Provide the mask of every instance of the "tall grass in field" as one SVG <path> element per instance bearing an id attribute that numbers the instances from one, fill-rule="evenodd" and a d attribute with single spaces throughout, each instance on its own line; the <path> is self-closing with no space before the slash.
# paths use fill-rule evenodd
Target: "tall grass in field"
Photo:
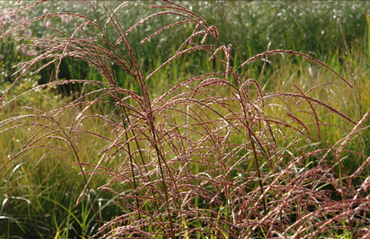
<path id="1" fill-rule="evenodd" d="M 58 38 L 27 38 L 28 46 L 37 50 L 35 58 L 18 64 L 18 74 L 12 85 L 0 98 L 1 110 L 5 110 L 23 96 L 38 89 L 68 84 L 79 84 L 82 91 L 71 100 L 52 109 L 40 110 L 32 106 L 24 107 L 25 114 L 8 116 L 0 121 L 0 133 L 5 134 L 22 129 L 33 128 L 17 152 L 12 152 L 0 171 L 7 170 L 16 159 L 45 149 L 74 159 L 81 174 L 82 191 L 76 199 L 75 205 L 91 202 L 94 219 L 73 218 L 72 205 L 67 209 L 69 217 L 64 223 L 69 224 L 69 220 L 77 220 L 83 229 L 88 219 L 96 221 L 96 227 L 88 228 L 93 237 L 106 238 L 291 238 L 345 237 L 364 238 L 369 237 L 369 167 L 367 119 L 370 111 L 362 107 L 360 82 L 354 73 L 347 80 L 325 63 L 298 51 L 270 48 L 245 60 L 220 4 L 215 3 L 214 9 L 218 11 L 229 32 L 221 32 L 194 11 L 174 2 L 166 0 L 160 5 L 150 6 L 155 12 L 128 28 L 123 28 L 118 17 L 127 1 L 114 8 L 104 6 L 107 19 L 105 24 L 79 13 L 47 13 L 21 24 L 19 28 L 43 19 L 67 16 L 75 20 L 77 26 L 71 34 L 52 27 Z M 178 45 L 176 53 L 147 75 L 128 37 L 137 27 L 156 18 L 176 16 L 170 25 L 155 26 L 156 30 L 141 40 L 142 44 L 177 27 L 189 24 L 193 32 Z M 57 80 L 38 86 L 11 99 L 6 98 L 24 74 L 40 61 L 47 62 L 36 70 L 36 74 L 53 63 L 58 74 L 63 58 L 77 58 L 86 62 L 100 74 L 100 80 L 83 80 L 79 79 Z M 280 56 L 306 60 L 313 77 L 311 81 L 293 82 L 288 89 L 276 74 L 277 91 L 266 91 L 264 73 L 271 61 Z M 206 72 L 179 82 L 175 79 L 163 79 L 164 86 L 155 85 L 151 80 L 169 65 L 193 55 L 219 64 L 221 71 Z M 119 206 L 121 214 L 109 221 L 103 221 L 104 207 L 97 208 L 95 189 L 109 194 Z M 341 103 L 355 108 L 353 115 L 347 115 L 333 106 L 329 95 L 336 89 L 353 101 Z M 86 147 L 97 151 L 95 164 L 85 158 Z M 313 71 L 323 71 L 328 80 L 316 84 Z M 252 64 L 261 64 L 258 77 L 252 77 L 249 70 Z M 113 29 L 118 36 L 112 43 L 107 36 Z M 112 109 L 114 114 L 99 114 L 97 109 Z M 232 40 L 227 42 L 220 41 L 222 34 L 230 34 Z M 94 183 L 96 179 L 105 179 L 97 189 Z M 1 35 L 5 37 L 18 29 L 14 28 Z M 348 69 L 352 70 L 350 58 L 346 58 Z M 290 82 L 300 77 L 293 72 Z M 50 198 L 59 203 L 58 195 Z M 93 125 L 101 126 L 104 130 L 97 130 Z M 308 67 L 303 62 L 300 71 Z M 123 83 L 120 77 L 131 79 Z M 94 11 L 96 7 L 92 0 L 91 6 Z M 32 119 L 32 123 L 24 123 L 28 119 Z M 63 234 L 57 230 L 56 237 Z M 345 56 L 349 55 L 343 47 Z"/>

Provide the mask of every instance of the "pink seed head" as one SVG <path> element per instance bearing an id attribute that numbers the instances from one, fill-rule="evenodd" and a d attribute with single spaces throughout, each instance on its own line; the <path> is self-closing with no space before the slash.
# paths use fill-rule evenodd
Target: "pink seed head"
<path id="1" fill-rule="evenodd" d="M 26 36 L 31 36 L 32 33 L 31 30 L 27 29 L 25 31 L 24 29 L 23 35 Z"/>
<path id="2" fill-rule="evenodd" d="M 68 24 L 70 22 L 70 18 L 67 16 L 62 16 L 62 20 L 63 20 Z"/>
<path id="3" fill-rule="evenodd" d="M 50 29 L 52 25 L 50 21 L 48 21 L 47 23 L 46 21 L 45 27 L 48 29 Z"/>
<path id="4" fill-rule="evenodd" d="M 27 50 L 25 45 L 23 44 L 22 43 L 21 49 L 24 56 L 27 56 Z"/>

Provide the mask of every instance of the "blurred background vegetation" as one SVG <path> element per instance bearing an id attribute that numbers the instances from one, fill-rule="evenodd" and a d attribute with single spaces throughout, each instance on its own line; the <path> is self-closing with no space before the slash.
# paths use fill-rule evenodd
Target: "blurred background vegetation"
<path id="1" fill-rule="evenodd" d="M 345 39 L 350 49 L 357 48 L 365 48 L 367 53 L 369 43 L 367 21 L 367 13 L 370 3 L 361 1 L 300 2 L 294 5 L 289 1 L 221 1 L 220 4 L 228 20 L 238 42 L 242 58 L 246 59 L 267 49 L 268 44 L 271 43 L 270 49 L 285 49 L 299 51 L 327 63 L 343 63 L 342 59 L 338 58 L 344 45 L 343 39 Z M 172 28 L 141 45 L 140 41 L 161 27 L 177 20 L 172 16 L 165 15 L 152 19 L 145 23 L 129 34 L 129 40 L 136 51 L 145 71 L 151 72 L 174 53 L 185 39 L 193 32 L 193 26 L 189 25 Z M 11 74 L 15 72 L 11 67 L 20 62 L 30 59 L 34 52 L 25 47 L 26 40 L 14 41 L 14 37 L 24 37 L 30 34 L 34 37 L 55 37 L 59 35 L 48 28 L 55 28 L 71 34 L 75 28 L 76 18 L 64 17 L 46 18 L 20 30 L 17 36 L 9 36 L 0 40 L 1 59 L 0 66 L 1 70 L 0 83 L 12 82 Z M 5 15 L 15 8 L 10 1 L 0 3 L 1 19 L 0 32 L 5 32 L 24 20 L 45 14 L 59 11 L 64 12 L 82 12 L 94 19 L 95 15 L 88 1 L 51 1 L 37 6 L 25 12 L 9 18 Z M 216 25 L 219 31 L 221 41 L 226 44 L 233 43 L 233 39 L 215 4 L 207 1 L 180 1 L 184 5 L 203 16 L 208 23 Z M 179 65 L 173 66 L 174 71 L 166 71 L 161 75 L 168 79 L 175 79 L 179 77 L 196 75 L 216 67 L 214 62 L 208 62 L 206 58 L 192 57 L 191 59 L 183 58 Z M 144 17 L 156 11 L 148 8 L 149 5 L 161 4 L 159 1 L 129 1 L 128 5 L 119 10 L 123 29 L 127 29 Z M 95 72 L 84 62 L 72 59 L 65 59 L 62 64 L 61 72 L 59 78 L 73 79 L 96 78 Z M 114 9 L 121 1 L 96 1 L 97 18 L 103 25 L 107 18 L 103 5 L 109 5 Z M 32 78 L 39 83 L 48 82 L 56 76 L 53 64 Z M 112 43 L 118 38 L 116 31 L 108 31 L 105 37 Z M 256 67 L 251 73 L 259 74 L 260 67 Z M 121 76 L 123 85 L 128 80 L 125 76 Z M 238 60 L 235 46 L 233 52 Z M 273 69 L 269 68 L 267 73 L 273 73 Z M 297 58 L 291 58 L 292 63 L 296 62 Z M 369 56 L 365 60 L 369 63 Z M 156 56 L 151 58 L 147 56 Z"/>

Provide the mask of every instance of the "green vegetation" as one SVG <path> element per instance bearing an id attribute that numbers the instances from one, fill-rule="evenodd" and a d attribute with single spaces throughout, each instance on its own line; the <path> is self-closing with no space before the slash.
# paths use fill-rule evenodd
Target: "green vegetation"
<path id="1" fill-rule="evenodd" d="M 370 179 L 369 94 L 370 36 L 369 3 L 329 2 L 292 4 L 288 2 L 211 2 L 180 2 L 181 6 L 168 1 L 156 3 L 153 9 L 148 2 L 98 2 L 94 8 L 87 2 L 51 2 L 32 6 L 27 2 L 12 6 L 1 5 L 1 35 L 0 118 L 0 178 L 0 238 L 107 238 L 130 237 L 159 238 L 364 238 L 369 235 L 370 217 L 368 198 Z M 170 27 L 154 36 L 150 35 L 165 26 Z M 27 5 L 22 11 L 10 13 Z"/>

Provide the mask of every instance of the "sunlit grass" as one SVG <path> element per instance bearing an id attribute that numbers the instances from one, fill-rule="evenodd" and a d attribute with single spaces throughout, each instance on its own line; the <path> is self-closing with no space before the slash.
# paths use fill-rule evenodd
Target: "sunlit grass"
<path id="1" fill-rule="evenodd" d="M 207 49 L 196 34 L 192 47 L 200 52 L 189 54 L 173 53 L 177 59 L 165 66 L 149 60 L 158 53 L 161 63 L 167 60 L 157 48 L 147 48 L 142 55 L 141 47 L 131 49 L 128 39 L 123 38 L 127 50 L 115 48 L 109 38 L 95 39 L 94 30 L 104 31 L 95 22 L 95 27 L 74 37 L 60 39 L 56 42 L 46 38 L 34 40 L 52 51 L 20 66 L 26 69 L 40 60 L 63 57 L 66 48 L 71 57 L 78 57 L 96 68 L 85 68 L 79 63 L 70 83 L 79 89 L 69 97 L 55 94 L 66 81 L 51 82 L 47 91 L 37 86 L 27 95 L 5 104 L 35 84 L 22 78 L 2 102 L 0 151 L 5 153 L 1 162 L 4 185 L 0 194 L 2 202 L 0 224 L 4 236 L 16 234 L 20 236 L 38 235 L 43 237 L 106 236 L 129 236 L 219 238 L 254 237 L 342 237 L 366 234 L 369 218 L 365 207 L 369 170 L 366 159 L 369 149 L 367 122 L 356 124 L 368 115 L 370 102 L 366 92 L 369 87 L 366 55 L 358 48 L 352 53 L 328 51 L 327 66 L 320 61 L 292 51 L 265 52 L 242 70 L 236 52 L 232 62 L 230 53 L 222 49 L 215 60 L 207 60 L 217 47 Z M 167 9 L 173 14 L 180 12 L 193 23 L 202 25 L 211 41 L 219 47 L 226 47 L 201 17 L 179 6 L 169 4 Z M 125 34 L 118 25 L 119 19 L 112 17 L 109 33 Z M 138 6 L 136 16 L 148 14 Z M 148 73 L 159 67 L 158 73 L 150 78 Z M 170 23 L 154 24 L 155 30 Z M 73 70 L 74 61 L 68 58 L 69 68 Z M 193 75 L 212 73 L 197 78 Z M 85 18 L 75 15 L 82 23 Z M 110 10 L 106 7 L 105 14 L 109 16 Z M 176 13 L 169 6 L 177 6 Z M 84 37 L 87 31 L 93 37 Z M 349 219 L 348 211 L 355 215 Z M 55 15 L 47 13 L 46 19 Z M 101 18 L 101 11 L 94 17 Z"/>
<path id="2" fill-rule="evenodd" d="M 83 201 L 86 205 L 73 207 L 84 185 L 80 171 L 72 155 L 62 152 L 54 152 L 47 149 L 36 149 L 24 154 L 5 168 L 2 172 L 3 178 L 7 180 L 2 189 L 3 199 L 9 197 L 3 207 L 2 214 L 10 217 L 19 223 L 3 221 L 2 227 L 17 231 L 22 227 L 28 233 L 28 225 L 36 226 L 34 229 L 42 234 L 52 233 L 61 237 L 75 233 L 89 234 L 98 227 L 92 216 L 91 207 L 87 201 Z M 353 96 L 351 91 L 343 91 L 344 84 L 340 82 L 328 72 L 305 63 L 304 68 L 313 67 L 312 71 L 302 69 L 301 75 L 297 77 L 297 68 L 289 64 L 284 66 L 278 61 L 279 68 L 286 70 L 276 72 L 269 81 L 274 81 L 276 92 L 298 92 L 294 85 L 305 91 L 317 85 L 324 85 L 311 91 L 309 95 L 314 98 L 326 102 L 330 102 L 330 106 L 349 116 L 354 118 L 354 111 L 348 106 Z M 0 151 L 7 155 L 13 155 L 20 150 L 24 143 L 37 131 L 37 127 L 33 127 L 26 125 L 36 122 L 34 118 L 27 118 L 21 122 L 26 126 L 18 129 L 2 133 Z M 310 137 L 314 140 L 311 144 L 312 149 L 326 148 L 329 141 L 331 146 L 349 132 L 329 125 L 320 128 L 320 139 L 314 123 L 314 116 L 302 113 L 304 122 L 312 133 Z M 99 142 L 98 138 L 88 134 L 78 134 L 76 140 L 79 150 L 79 155 L 84 163 L 95 164 L 100 160 L 96 153 L 105 147 L 104 142 Z M 272 105 L 281 105 L 282 101 L 275 99 L 265 101 L 265 115 L 282 119 L 290 125 L 296 127 L 301 127 L 294 119 L 286 115 L 286 111 Z M 97 134 L 109 136 L 112 128 L 108 125 L 90 118 L 82 121 L 81 129 L 87 129 Z M 38 102 L 38 105 L 31 105 L 35 108 L 42 109 L 46 112 L 54 107 L 59 100 L 52 100 L 53 94 L 44 90 L 38 93 L 39 100 L 31 99 L 32 103 Z M 9 118 L 15 114 L 31 114 L 32 110 L 21 109 L 23 105 L 27 106 L 28 97 L 26 96 L 13 106 L 11 111 L 7 110 L 2 111 L 1 119 Z M 345 128 L 350 127 L 347 123 L 342 125 L 340 117 L 332 117 L 332 113 L 328 115 L 326 109 L 319 106 L 316 109 L 319 118 L 325 120 L 326 124 L 339 125 Z M 353 171 L 361 164 L 362 158 L 354 155 L 344 162 L 348 171 Z M 75 109 L 60 115 L 57 120 L 65 126 L 70 125 Z M 111 204 L 108 195 L 97 191 L 96 204 L 102 207 L 106 203 Z M 294 104 L 288 105 L 293 113 L 309 108 L 308 103 L 303 100 L 298 105 Z M 95 175 L 90 188 L 96 188 L 107 181 L 107 177 Z M 107 162 L 106 167 L 117 168 L 123 158 L 119 153 L 114 159 Z M 100 212 L 106 220 L 119 215 L 116 209 L 108 211 L 106 208 Z M 197 163 L 190 163 L 188 168 L 196 174 L 203 171 L 207 165 L 201 166 Z M 104 111 L 104 107 L 93 109 L 100 114 L 105 115 L 111 111 L 111 106 Z M 363 94 L 362 102 L 364 106 L 370 105 L 370 100 L 367 94 Z M 180 125 L 185 124 L 188 119 L 182 116 L 176 123 Z M 370 87 L 368 82 L 361 80 L 361 90 Z M 174 124 L 172 113 L 168 113 L 167 124 Z M 198 125 L 180 131 L 191 130 L 204 131 Z M 52 144 L 63 148 L 67 148 L 63 141 Z M 243 136 L 232 139 L 231 144 L 243 140 Z M 109 117 L 116 120 L 120 116 L 112 112 Z M 214 96 L 220 95 L 224 91 L 215 89 Z M 214 159 L 226 157 L 214 152 Z M 222 114 L 226 114 L 225 109 L 213 108 Z M 69 102 L 69 98 L 63 99 L 58 103 Z M 231 103 L 230 108 L 238 108 L 237 104 Z M 305 163 L 308 168 L 313 162 L 309 160 Z M 196 107 L 189 106 L 196 112 L 201 113 Z M 284 142 L 280 142 L 282 149 L 287 146 Z M 69 229 L 63 225 L 73 225 L 73 229 Z M 163 92 L 168 87 L 162 84 Z M 285 137 L 296 137 L 294 133 Z M 366 70 L 361 77 L 366 78 Z M 307 141 L 300 144 L 306 147 Z M 199 162 L 200 159 L 194 158 L 194 162 Z M 83 226 L 82 220 L 88 220 Z M 204 117 L 198 120 L 207 121 Z M 309 73 L 316 70 L 315 75 Z M 274 68 L 274 61 L 270 64 Z M 42 119 L 39 123 L 46 123 Z M 190 124 L 197 122 L 190 120 Z M 214 171 L 216 177 L 219 172 Z M 236 173 L 232 177 L 238 178 Z M 211 111 L 209 117 L 213 118 Z M 355 145 L 353 150 L 358 150 Z M 356 142 L 361 143 L 360 138 Z M 156 91 L 157 96 L 160 91 Z M 5 163 L 6 159 L 1 164 Z"/>
<path id="3" fill-rule="evenodd" d="M 3 183 L 1 187 L 1 193 L 2 205 L 1 216 L 11 218 L 12 222 L 4 217 L 0 222 L 0 227 L 3 235 L 36 236 L 37 232 L 44 236 L 58 235 L 62 238 L 69 237 L 66 235 L 90 235 L 98 226 L 93 214 L 87 195 L 80 205 L 76 206 L 76 201 L 84 186 L 83 177 L 79 175 L 80 171 L 75 159 L 70 153 L 61 151 L 52 151 L 46 148 L 36 148 L 23 154 L 2 170 Z M 3 132 L 0 141 L 0 150 L 6 157 L 2 158 L 1 165 L 5 164 L 8 159 L 22 149 L 27 141 L 41 128 L 37 124 L 48 124 L 47 120 L 30 117 L 20 121 L 23 126 L 10 131 Z M 19 114 L 34 114 L 34 110 L 21 108 L 28 105 L 26 100 L 32 100 L 32 107 L 42 110 L 47 111 L 59 104 L 70 100 L 57 98 L 52 100 L 54 94 L 46 90 L 38 93 L 39 99 L 32 99 L 32 96 L 25 97 L 26 101 L 21 100 L 10 107 L 11 110 L 1 110 L 1 119 L 13 117 Z M 76 135 L 75 141 L 79 143 L 79 155 L 84 162 L 95 163 L 99 160 L 97 152 L 105 146 L 96 137 L 85 133 L 81 142 L 81 135 Z M 94 191 L 94 201 L 101 220 L 109 220 L 119 212 L 119 208 L 113 204 L 112 197 L 99 191 Z M 100 135 L 109 134 L 110 129 L 105 125 L 98 125 L 94 119 L 85 119 L 80 126 L 82 130 L 86 128 Z M 62 128 L 70 124 L 75 112 L 72 110 L 62 115 L 56 119 L 62 123 Z M 50 138 L 45 144 L 69 150 L 65 142 L 61 142 Z M 91 184 L 91 188 L 96 188 L 107 180 L 105 176 L 98 176 Z M 115 161 L 109 161 L 106 167 L 119 167 L 120 153 Z"/>

